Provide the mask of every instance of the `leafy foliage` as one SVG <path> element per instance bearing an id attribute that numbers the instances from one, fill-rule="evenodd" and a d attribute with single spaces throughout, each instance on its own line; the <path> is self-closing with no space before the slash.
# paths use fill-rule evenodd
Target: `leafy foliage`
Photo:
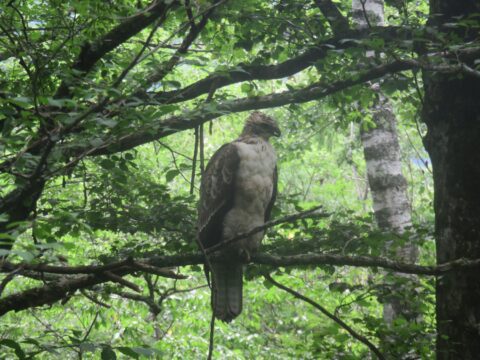
<path id="1" fill-rule="evenodd" d="M 426 1 L 386 1 L 387 28 L 333 35 L 329 21 L 314 2 L 280 1 L 114 1 L 11 1 L 0 11 L 0 240 L 4 241 L 0 253 L 13 263 L 66 265 L 105 264 L 124 258 L 183 254 L 195 251 L 196 189 L 204 156 L 207 160 L 220 145 L 237 137 L 247 110 L 266 108 L 281 123 L 283 138 L 275 143 L 280 163 L 280 188 L 274 218 L 320 204 L 331 216 L 286 223 L 268 231 L 262 251 L 282 255 L 324 253 L 347 255 L 395 256 L 395 248 L 412 239 L 419 245 L 422 263 L 434 263 L 432 184 L 429 161 L 421 142 L 423 127 L 417 123 L 422 96 L 417 73 L 421 66 L 410 61 L 419 44 L 435 49 L 466 49 L 459 38 L 437 39 L 424 29 L 428 9 Z M 422 358 L 433 358 L 434 318 L 434 285 L 431 279 L 394 278 L 379 269 L 356 269 L 330 266 L 294 268 L 248 265 L 243 315 L 232 324 L 216 324 L 214 356 L 224 359 L 278 359 L 357 359 L 370 356 L 369 350 L 335 323 L 326 320 L 313 308 L 271 286 L 263 277 L 268 272 L 288 287 L 299 289 L 378 345 L 380 339 L 391 339 L 385 351 L 405 356 L 411 351 Z M 66 358 L 203 358 L 209 349 L 210 293 L 199 265 L 173 269 L 189 277 L 184 281 L 136 271 L 125 277 L 126 282 L 106 281 L 68 293 L 59 304 L 4 314 L 0 326 L 0 350 L 2 358 L 37 359 Z M 357 133 L 373 124 L 368 110 L 377 95 L 364 83 L 381 78 L 381 90 L 391 98 L 397 116 L 404 168 L 408 182 L 414 225 L 401 237 L 378 230 L 373 219 L 361 146 Z M 3 274 L 0 301 L 14 294 L 58 281 L 58 275 L 25 271 L 21 268 Z M 421 319 L 414 314 L 389 327 L 382 321 L 382 305 L 396 290 L 412 295 L 409 300 L 422 314 Z M 340 0 L 334 3 L 343 14 L 349 14 L 350 2 Z M 437 58 L 438 65 L 450 65 L 451 58 Z M 202 146 L 196 147 L 201 124 L 203 132 Z M 377 56 L 365 57 L 366 50 L 375 51 Z M 393 254 L 384 254 L 387 241 Z M 477 26 L 463 19 L 462 26 Z"/>

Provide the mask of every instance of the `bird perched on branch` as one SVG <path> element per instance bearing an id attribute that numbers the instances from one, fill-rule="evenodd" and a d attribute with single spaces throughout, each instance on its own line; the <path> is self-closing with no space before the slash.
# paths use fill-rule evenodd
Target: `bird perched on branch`
<path id="1" fill-rule="evenodd" d="M 203 175 L 200 190 L 200 200 L 198 210 L 198 241 L 204 250 L 233 238 L 263 224 L 269 220 L 272 208 L 276 198 L 277 188 L 277 177 L 276 154 L 268 139 L 273 136 L 280 136 L 281 132 L 274 119 L 256 110 L 247 119 L 240 137 L 230 143 L 225 144 L 217 150 L 210 160 Z M 242 312 L 243 263 L 250 261 L 250 255 L 257 250 L 264 235 L 263 231 L 232 243 L 219 250 L 219 255 L 210 261 L 211 269 L 205 269 L 211 273 L 212 285 L 212 307 L 215 317 L 228 323 Z"/>

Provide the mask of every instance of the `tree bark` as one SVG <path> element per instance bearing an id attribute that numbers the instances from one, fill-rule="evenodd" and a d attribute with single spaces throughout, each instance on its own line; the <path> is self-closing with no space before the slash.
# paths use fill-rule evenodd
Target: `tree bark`
<path id="1" fill-rule="evenodd" d="M 429 130 L 424 142 L 432 162 L 435 194 L 434 198 L 437 263 L 453 260 L 461 257 L 470 258 L 480 257 L 480 152 L 478 148 L 478 140 L 480 136 L 480 79 L 466 76 L 462 78 L 434 73 L 424 73 L 425 102 L 422 116 Z M 478 359 L 480 352 L 480 278 L 477 271 L 462 269 L 437 277 L 436 291 L 437 301 L 436 307 L 437 325 L 437 359 Z M 437 25 L 449 21 L 455 22 L 458 17 L 480 12 L 480 4 L 472 0 L 433 0 L 430 5 L 431 23 Z M 445 34 L 455 31 L 455 37 L 462 36 L 464 44 L 473 37 L 478 37 L 478 32 L 467 31 L 463 32 L 449 28 L 444 28 Z"/>
<path id="2" fill-rule="evenodd" d="M 400 235 L 404 234 L 406 229 L 412 225 L 410 203 L 407 196 L 407 183 L 401 168 L 401 153 L 396 126 L 396 119 L 389 100 L 381 91 L 379 82 L 371 85 L 372 90 L 376 92 L 376 101 L 370 109 L 375 127 L 362 131 L 361 136 L 363 147 L 369 186 L 371 191 L 375 218 L 379 228 L 383 231 Z M 383 318 L 389 329 L 388 333 L 382 335 L 382 344 L 385 354 L 392 358 L 404 358 L 405 354 L 398 353 L 396 344 L 399 340 L 395 335 L 394 320 L 400 316 L 408 320 L 415 320 L 418 316 L 418 309 L 412 301 L 409 289 L 405 282 L 397 276 L 384 284 L 385 292 L 380 298 L 383 303 Z M 352 0 L 353 22 L 358 29 L 367 27 L 384 25 L 384 7 L 383 0 Z M 384 252 L 409 263 L 414 263 L 417 259 L 417 247 L 410 241 L 399 247 L 393 248 L 391 240 L 385 244 Z M 367 52 L 367 57 L 374 57 L 374 52 Z M 414 344 L 408 345 L 413 348 Z"/>
<path id="3" fill-rule="evenodd" d="M 368 180 L 372 194 L 374 211 L 377 223 L 382 230 L 389 231 L 399 234 L 404 233 L 405 229 L 411 225 L 411 209 L 407 194 L 407 183 L 401 168 L 401 154 L 396 127 L 396 119 L 389 101 L 381 92 L 379 84 L 377 83 L 371 86 L 377 95 L 376 101 L 371 109 L 375 128 L 368 129 L 362 132 L 361 136 L 367 169 Z M 383 0 L 367 0 L 363 5 L 361 0 L 353 0 L 352 5 L 354 21 L 357 27 L 384 25 Z M 398 251 L 399 258 L 415 263 L 416 257 L 416 248 L 411 244 L 407 244 Z M 368 57 L 375 54 L 367 54 Z"/>

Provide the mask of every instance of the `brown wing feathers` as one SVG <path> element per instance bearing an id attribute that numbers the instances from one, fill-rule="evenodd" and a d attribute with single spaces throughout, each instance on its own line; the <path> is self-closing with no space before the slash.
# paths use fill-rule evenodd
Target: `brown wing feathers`
<path id="1" fill-rule="evenodd" d="M 205 249 L 222 241 L 222 235 L 223 219 L 225 215 L 233 206 L 235 180 L 235 176 L 240 160 L 236 147 L 230 143 L 220 147 L 210 160 L 202 177 L 201 189 L 199 207 L 198 228 L 199 240 Z"/>

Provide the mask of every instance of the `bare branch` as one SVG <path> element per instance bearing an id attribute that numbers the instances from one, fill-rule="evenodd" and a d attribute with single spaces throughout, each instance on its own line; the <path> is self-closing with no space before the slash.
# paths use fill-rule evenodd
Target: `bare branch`
<path id="1" fill-rule="evenodd" d="M 140 287 L 133 283 L 125 279 L 124 279 L 119 275 L 113 273 L 109 271 L 103 273 L 103 275 L 111 281 L 115 282 L 131 289 L 134 291 L 141 293 L 142 291 Z"/>
<path id="2" fill-rule="evenodd" d="M 385 358 L 376 346 L 365 337 L 361 335 L 348 325 L 342 320 L 327 310 L 319 304 L 311 299 L 288 287 L 279 283 L 272 278 L 269 274 L 265 274 L 264 277 L 275 286 L 289 293 L 295 297 L 299 299 L 308 303 L 313 306 L 329 318 L 338 324 L 344 329 L 353 337 L 361 342 L 369 348 L 379 359 L 384 360 Z"/>
<path id="3" fill-rule="evenodd" d="M 12 281 L 17 274 L 21 274 L 23 270 L 23 268 L 24 267 L 20 266 L 19 267 L 15 269 L 5 276 L 5 277 L 0 284 L 0 298 L 2 294 L 8 283 Z"/>
<path id="4" fill-rule="evenodd" d="M 84 336 L 81 342 L 85 342 L 88 338 L 90 334 L 92 329 L 96 322 L 99 314 L 99 311 L 97 311 L 93 319 Z"/>
<path id="5" fill-rule="evenodd" d="M 4 272 L 7 271 L 12 271 L 16 269 L 21 268 L 26 270 L 49 273 L 56 274 L 63 274 L 67 275 L 80 274 L 97 274 L 102 273 L 108 271 L 114 271 L 120 268 L 134 265 L 134 261 L 132 258 L 128 258 L 117 262 L 113 262 L 105 265 L 93 265 L 73 266 L 69 267 L 65 266 L 55 266 L 44 264 L 23 264 L 15 265 L 11 263 L 5 261 L 1 264 L 0 271 Z"/>
<path id="6" fill-rule="evenodd" d="M 206 249 L 206 254 L 210 254 L 218 251 L 233 243 L 238 241 L 249 237 L 257 233 L 265 230 L 272 227 L 285 223 L 291 223 L 298 220 L 308 218 L 329 217 L 331 214 L 318 212 L 323 206 L 317 206 L 313 208 L 302 212 L 300 212 L 285 216 L 281 218 L 266 222 L 266 223 L 260 226 L 255 227 L 249 231 L 238 235 L 233 238 L 228 240 Z"/>
<path id="7" fill-rule="evenodd" d="M 440 275 L 448 271 L 475 268 L 480 268 L 480 259 L 460 259 L 435 266 L 423 266 L 398 262 L 382 258 L 363 256 L 344 256 L 329 254 L 304 254 L 283 256 L 260 253 L 252 256 L 252 263 L 276 267 L 311 266 L 331 265 L 340 266 L 369 267 L 376 267 L 388 269 L 396 272 L 403 273 L 425 275 Z M 112 280 L 116 282 L 118 277 L 138 271 L 130 266 L 115 270 L 114 279 L 110 278 L 103 273 L 68 277 L 62 277 L 43 286 L 34 288 L 15 294 L 0 299 L 0 316 L 11 311 L 19 311 L 33 307 L 52 304 L 66 297 L 77 290 L 89 288 L 95 285 L 107 282 Z M 167 256 L 155 256 L 142 258 L 142 262 L 156 267 L 165 267 L 182 266 L 203 264 L 205 260 L 204 254 L 199 253 Z M 216 253 L 208 256 L 213 259 L 217 258 Z M 29 267 L 26 263 L 25 268 Z"/>
<path id="8" fill-rule="evenodd" d="M 99 300 L 93 296 L 89 294 L 88 293 L 86 290 L 82 289 L 81 291 L 80 289 L 81 294 L 94 303 L 100 306 L 107 308 L 111 308 L 111 305 L 105 303 Z"/>
<path id="9" fill-rule="evenodd" d="M 141 295 L 133 293 L 121 291 L 112 291 L 112 293 L 126 299 L 144 303 L 150 307 L 151 308 L 158 308 L 158 304 L 148 296 Z"/>
<path id="10" fill-rule="evenodd" d="M 185 275 L 178 274 L 169 269 L 157 267 L 149 264 L 138 261 L 134 261 L 133 263 L 133 267 L 138 270 L 143 272 L 160 276 L 168 278 L 177 279 L 186 279 L 189 277 Z"/>
<path id="11" fill-rule="evenodd" d="M 110 154 L 128 150 L 140 145 L 165 137 L 180 131 L 194 128 L 199 125 L 211 120 L 227 114 L 232 113 L 276 107 L 298 103 L 303 103 L 324 98 L 330 95 L 357 85 L 380 78 L 384 76 L 412 69 L 424 69 L 428 71 L 440 71 L 454 73 L 458 72 L 459 68 L 454 66 L 444 67 L 433 67 L 425 62 L 412 59 L 399 59 L 394 61 L 369 68 L 369 69 L 353 72 L 350 78 L 330 83 L 318 82 L 305 88 L 260 96 L 242 98 L 218 103 L 214 109 L 204 104 L 180 116 L 173 116 L 162 121 L 153 123 L 142 129 L 131 131 L 120 138 L 112 139 L 94 150 L 87 150 L 82 148 L 72 149 L 73 155 L 84 152 L 86 156 L 94 156 Z M 477 47 L 476 54 L 480 53 Z M 151 105 L 158 105 L 157 102 Z"/>

